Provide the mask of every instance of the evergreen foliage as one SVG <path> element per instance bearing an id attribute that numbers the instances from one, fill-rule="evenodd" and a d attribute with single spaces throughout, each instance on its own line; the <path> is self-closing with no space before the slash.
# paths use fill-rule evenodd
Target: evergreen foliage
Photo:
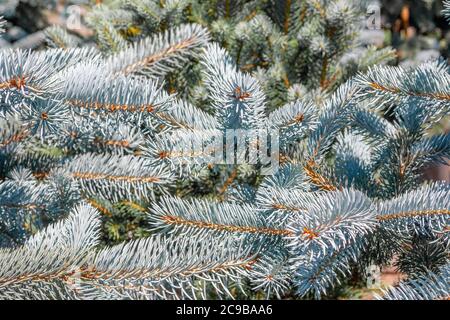
<path id="1" fill-rule="evenodd" d="M 428 129 L 449 112 L 450 67 L 443 61 L 429 62 L 411 69 L 379 65 L 391 57 L 392 51 L 364 47 L 358 56 L 344 59 L 344 55 L 353 54 L 361 4 L 351 1 L 241 1 L 231 6 L 231 1 L 136 1 L 128 0 L 95 6 L 86 21 L 95 29 L 98 47 L 83 46 L 63 29 L 47 28 L 50 48 L 39 51 L 0 49 L 0 299 L 175 299 L 228 298 L 255 292 L 271 297 L 323 298 L 354 271 L 364 274 L 370 265 L 385 265 L 396 259 L 397 267 L 409 276 L 406 281 L 384 293 L 384 299 L 444 299 L 449 297 L 450 185 L 423 181 L 423 169 L 450 156 L 450 135 L 428 136 Z M 193 153 L 188 147 L 214 140 L 228 130 L 271 130 L 279 132 L 279 170 L 266 176 L 262 160 L 247 164 L 215 163 L 208 148 Z M 130 215 L 141 225 L 121 224 L 122 232 L 113 221 Z"/>
<path id="2" fill-rule="evenodd" d="M 445 8 L 443 12 L 443 14 L 448 18 L 446 19 L 450 19 L 450 2 L 447 0 L 445 0 L 444 3 L 444 8 Z"/>
<path id="3" fill-rule="evenodd" d="M 267 98 L 271 103 L 267 106 L 271 111 L 308 93 L 315 94 L 319 91 L 331 91 L 360 71 L 366 70 L 369 66 L 391 60 L 395 57 L 393 50 L 358 45 L 358 29 L 364 27 L 360 17 L 364 17 L 368 1 L 341 1 L 331 0 L 309 1 L 282 1 L 262 0 L 240 1 L 219 0 L 209 1 L 192 1 L 184 0 L 162 1 L 150 0 L 140 1 L 120 0 L 118 1 L 107 1 L 93 10 L 87 18 L 87 22 L 95 29 L 100 47 L 109 52 L 123 48 L 127 43 L 148 37 L 186 23 L 197 23 L 209 29 L 211 39 L 225 49 L 242 71 L 253 73 L 265 91 Z M 186 68 L 172 75 L 170 89 L 184 94 L 194 103 L 198 104 L 204 99 L 203 90 L 196 85 L 200 70 Z"/>
<path id="4" fill-rule="evenodd" d="M 5 31 L 4 27 L 6 23 L 6 21 L 2 18 L 4 17 L 0 17 L 0 34 L 4 32 Z"/>

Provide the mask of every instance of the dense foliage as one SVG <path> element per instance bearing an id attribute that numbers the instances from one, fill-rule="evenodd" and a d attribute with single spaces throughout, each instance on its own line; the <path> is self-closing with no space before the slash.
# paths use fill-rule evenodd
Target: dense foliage
<path id="1" fill-rule="evenodd" d="M 97 46 L 86 45 L 62 27 L 52 27 L 46 30 L 51 49 L 41 50 L 0 49 L 0 299 L 90 299 L 225 298 L 254 293 L 270 297 L 322 298 L 354 272 L 364 275 L 371 265 L 383 266 L 395 260 L 398 268 L 409 277 L 397 287 L 388 290 L 381 295 L 387 299 L 443 299 L 449 297 L 449 255 L 450 185 L 423 181 L 423 169 L 450 156 L 450 135 L 428 136 L 428 129 L 449 113 L 450 68 L 444 60 L 432 61 L 411 69 L 382 65 L 394 56 L 391 50 L 357 46 L 357 32 L 365 3 L 334 0 L 296 1 L 219 1 L 126 1 L 112 1 L 94 7 L 85 20 L 96 32 Z M 276 132 L 279 169 L 270 174 L 261 158 L 238 164 L 216 161 L 210 143 L 221 139 L 231 130 L 246 130 L 245 144 L 262 146 L 257 133 Z M 233 158 L 251 158 L 234 150 Z M 225 139 L 222 148 L 231 143 Z"/>

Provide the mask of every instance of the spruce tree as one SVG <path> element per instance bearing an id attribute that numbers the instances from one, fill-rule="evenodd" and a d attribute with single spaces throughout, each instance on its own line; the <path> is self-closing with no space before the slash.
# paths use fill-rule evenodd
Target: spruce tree
<path id="1" fill-rule="evenodd" d="M 296 297 L 321 299 L 354 272 L 364 275 L 371 265 L 382 266 L 393 262 L 409 277 L 397 286 L 379 293 L 382 299 L 445 299 L 449 297 L 449 251 L 450 187 L 447 183 L 423 181 L 423 169 L 450 156 L 450 134 L 428 136 L 428 129 L 449 113 L 450 68 L 444 60 L 432 61 L 410 69 L 380 64 L 392 57 L 391 49 L 355 48 L 360 2 L 328 0 L 304 1 L 240 1 L 232 6 L 230 1 L 125 1 L 107 3 L 94 7 L 86 20 L 96 32 L 97 46 L 86 45 L 63 28 L 53 27 L 46 30 L 51 48 L 39 50 L 0 49 L 0 299 L 188 299 L 227 298 L 259 293 L 268 298 Z M 280 165 L 271 172 L 262 156 L 252 157 L 253 146 L 265 151 L 260 135 L 270 133 L 271 162 Z M 248 150 L 242 154 L 235 148 L 226 162 L 214 156 L 236 142 L 228 139 L 230 131 L 244 134 L 232 138 L 242 139 Z M 120 235 L 132 233 L 125 242 Z M 130 219 L 140 226 L 138 233 Z M 235 164 L 234 158 L 245 161 Z"/>

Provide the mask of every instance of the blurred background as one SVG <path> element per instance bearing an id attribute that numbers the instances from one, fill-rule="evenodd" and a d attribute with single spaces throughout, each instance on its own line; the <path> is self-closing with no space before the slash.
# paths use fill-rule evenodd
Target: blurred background
<path id="1" fill-rule="evenodd" d="M 398 50 L 398 64 L 405 65 L 415 64 L 441 56 L 448 58 L 449 54 L 450 32 L 449 24 L 442 15 L 443 5 L 443 0 L 374 0 L 368 2 L 367 16 L 374 16 L 373 26 L 362 24 L 361 41 L 374 44 L 380 47 L 391 46 Z M 88 42 L 94 33 L 82 24 L 82 17 L 92 5 L 99 4 L 107 1 L 97 0 L 0 0 L 0 16 L 4 16 L 8 20 L 7 33 L 0 41 L 0 47 L 35 48 L 44 44 L 45 38 L 42 31 L 48 26 L 56 24 L 67 28 Z M 366 16 L 361 19 L 367 22 Z M 77 20 L 81 19 L 81 25 Z"/>
<path id="2" fill-rule="evenodd" d="M 378 47 L 392 46 L 397 53 L 396 65 L 410 66 L 441 57 L 448 60 L 450 53 L 450 33 L 449 22 L 442 16 L 443 0 L 376 0 L 368 2 L 366 17 L 361 17 L 361 27 L 360 40 L 365 44 L 372 44 Z M 103 0 L 0 0 L 0 16 L 4 16 L 8 21 L 6 34 L 0 39 L 0 48 L 14 48 L 33 49 L 45 46 L 45 28 L 52 25 L 60 25 L 79 37 L 84 42 L 92 42 L 93 32 L 83 22 L 83 17 L 92 5 L 101 4 Z M 426 174 L 428 179 L 450 181 L 450 170 L 448 166 L 441 166 L 429 168 Z M 450 128 L 450 117 L 441 122 L 430 134 L 448 132 Z"/>
<path id="3" fill-rule="evenodd" d="M 367 45 L 374 45 L 379 48 L 390 47 L 395 48 L 397 58 L 392 62 L 394 65 L 413 66 L 429 60 L 434 60 L 440 57 L 448 60 L 450 56 L 450 31 L 449 22 L 442 16 L 443 0 L 368 0 L 366 16 L 361 16 L 360 42 Z M 83 43 L 94 45 L 94 33 L 82 19 L 94 5 L 115 0 L 0 0 L 0 15 L 7 19 L 6 32 L 0 39 L 0 50 L 9 48 L 36 49 L 47 47 L 45 29 L 53 25 L 58 25 L 67 30 Z M 441 165 L 426 169 L 426 177 L 431 180 L 445 180 L 450 181 L 450 166 Z M 384 270 L 380 277 L 383 283 L 392 284 L 398 281 L 402 276 L 392 268 Z M 431 135 L 450 131 L 450 115 L 428 133 Z M 370 298 L 366 292 L 361 292 L 361 298 Z M 141 217 L 137 217 L 133 223 L 138 223 Z M 195 1 L 208 1 L 206 0 L 191 0 Z"/>

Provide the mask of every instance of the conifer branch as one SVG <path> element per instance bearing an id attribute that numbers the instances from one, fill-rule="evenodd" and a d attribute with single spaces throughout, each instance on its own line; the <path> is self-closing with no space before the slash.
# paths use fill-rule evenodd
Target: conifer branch
<path id="1" fill-rule="evenodd" d="M 133 74 L 143 74 L 156 79 L 160 78 L 175 68 L 181 63 L 185 62 L 194 57 L 196 52 L 205 45 L 209 38 L 207 31 L 198 25 L 193 24 L 191 25 L 183 25 L 177 28 L 168 31 L 156 37 L 145 39 L 138 43 L 112 56 L 106 60 L 106 66 L 112 74 L 122 74 L 126 75 Z"/>

